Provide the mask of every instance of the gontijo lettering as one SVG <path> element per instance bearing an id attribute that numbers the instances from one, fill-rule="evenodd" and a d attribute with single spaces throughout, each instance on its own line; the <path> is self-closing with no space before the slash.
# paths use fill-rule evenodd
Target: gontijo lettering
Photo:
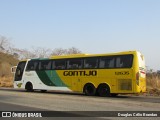
<path id="1" fill-rule="evenodd" d="M 65 76 L 97 76 L 97 71 L 96 70 L 92 70 L 90 71 L 64 71 L 63 74 Z"/>

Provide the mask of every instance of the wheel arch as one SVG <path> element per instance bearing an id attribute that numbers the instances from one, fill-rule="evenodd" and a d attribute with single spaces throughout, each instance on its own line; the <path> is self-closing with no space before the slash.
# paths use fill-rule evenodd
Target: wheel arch
<path id="1" fill-rule="evenodd" d="M 26 90 L 28 85 L 32 85 L 33 90 L 34 88 L 33 83 L 31 81 L 27 81 L 25 84 L 24 88 L 25 88 Z"/>

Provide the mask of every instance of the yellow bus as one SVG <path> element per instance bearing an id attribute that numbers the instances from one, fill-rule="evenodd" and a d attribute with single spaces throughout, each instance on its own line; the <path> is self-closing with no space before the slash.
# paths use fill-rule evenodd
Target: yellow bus
<path id="1" fill-rule="evenodd" d="M 23 61 L 19 62 L 16 68 L 14 80 L 14 88 L 22 88 L 28 90 L 26 91 L 40 90 L 44 92 L 48 90 L 55 90 L 70 91 L 84 93 L 89 96 L 97 95 L 102 96 L 115 96 L 119 94 L 131 94 L 143 92 L 146 92 L 146 73 L 144 56 L 140 52 L 136 51 L 124 51 L 126 52 L 121 52 L 105 54 L 79 54 L 59 56 L 53 56 L 49 58 L 28 59 Z"/>

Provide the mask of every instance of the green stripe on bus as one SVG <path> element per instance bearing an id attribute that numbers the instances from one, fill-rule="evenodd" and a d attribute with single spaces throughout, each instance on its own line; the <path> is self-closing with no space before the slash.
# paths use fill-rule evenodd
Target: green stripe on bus
<path id="1" fill-rule="evenodd" d="M 37 74 L 39 78 L 45 85 L 50 86 L 55 86 L 55 85 L 48 76 L 45 71 L 36 71 Z"/>
<path id="2" fill-rule="evenodd" d="M 36 71 L 37 74 L 40 79 L 45 85 L 50 86 L 62 86 L 60 87 L 64 86 L 67 86 L 61 79 L 58 75 L 55 70 L 47 70 L 45 71 Z"/>
<path id="3" fill-rule="evenodd" d="M 51 70 L 53 71 L 47 71 L 48 76 L 50 76 L 51 81 L 57 86 L 63 87 L 61 86 L 67 86 L 62 80 L 57 73 L 56 70 Z"/>

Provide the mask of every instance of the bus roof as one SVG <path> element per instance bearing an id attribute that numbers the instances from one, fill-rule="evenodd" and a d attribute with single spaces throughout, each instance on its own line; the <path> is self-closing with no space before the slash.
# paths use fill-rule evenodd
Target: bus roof
<path id="1" fill-rule="evenodd" d="M 44 60 L 55 59 L 59 59 L 72 58 L 76 58 L 91 57 L 102 56 L 106 56 L 119 55 L 130 54 L 141 53 L 137 51 L 124 51 L 122 52 L 109 53 L 99 54 L 74 54 L 64 55 L 56 56 L 52 56 L 48 58 L 35 58 L 22 60 L 19 62 L 23 62 L 31 60 Z"/>
<path id="2" fill-rule="evenodd" d="M 57 59 L 70 58 L 76 58 L 85 57 L 89 57 L 102 56 L 106 56 L 115 55 L 128 54 L 133 54 L 139 51 L 124 51 L 122 52 L 113 53 L 99 54 L 72 54 L 66 55 L 56 56 L 52 56 L 48 59 Z"/>
<path id="3" fill-rule="evenodd" d="M 20 60 L 20 62 L 25 62 L 29 60 L 27 59 L 23 59 L 25 60 Z"/>

